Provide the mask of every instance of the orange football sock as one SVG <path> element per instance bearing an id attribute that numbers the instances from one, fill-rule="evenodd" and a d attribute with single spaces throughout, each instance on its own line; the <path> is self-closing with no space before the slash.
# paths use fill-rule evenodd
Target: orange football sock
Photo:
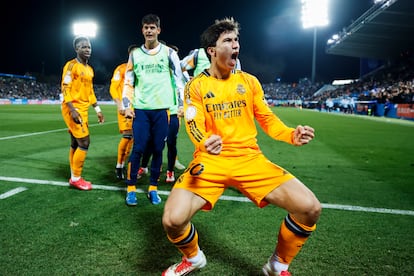
<path id="1" fill-rule="evenodd" d="M 70 147 L 69 154 L 69 161 L 71 172 L 72 174 L 73 172 L 73 157 L 76 149 L 75 149 L 72 147 Z"/>
<path id="2" fill-rule="evenodd" d="M 134 185 L 128 185 L 127 188 L 127 192 L 136 192 L 136 186 Z"/>
<path id="3" fill-rule="evenodd" d="M 287 215 L 280 227 L 278 238 L 278 241 L 276 249 L 276 253 L 279 262 L 286 264 L 290 264 L 293 259 L 299 252 L 306 241 L 309 237 L 312 232 L 316 229 L 316 224 L 312 226 L 308 226 L 300 223 L 291 216 Z"/>
<path id="4" fill-rule="evenodd" d="M 178 249 L 186 258 L 190 258 L 194 257 L 198 254 L 199 250 L 198 241 L 198 235 L 197 231 L 192 223 L 189 223 L 186 229 L 185 230 L 184 234 L 174 239 L 167 235 L 168 238 Z"/>
<path id="5" fill-rule="evenodd" d="M 148 189 L 148 192 L 156 190 L 155 191 L 159 190 L 158 189 L 158 186 L 152 185 L 150 185 Z"/>
<path id="6" fill-rule="evenodd" d="M 72 166 L 73 176 L 77 177 L 81 176 L 81 175 L 83 168 L 84 162 L 86 158 L 87 152 L 89 150 L 81 148 L 78 147 L 75 151 L 73 155 L 73 162 Z"/>
<path id="7" fill-rule="evenodd" d="M 122 164 L 124 163 L 125 158 L 126 150 L 128 146 L 128 143 L 132 140 L 124 137 L 122 137 L 118 145 L 118 150 L 117 163 Z"/>
<path id="8" fill-rule="evenodd" d="M 126 147 L 123 161 L 123 164 L 127 163 L 127 161 L 129 157 L 133 144 L 133 139 L 129 139 L 129 141 Z"/>

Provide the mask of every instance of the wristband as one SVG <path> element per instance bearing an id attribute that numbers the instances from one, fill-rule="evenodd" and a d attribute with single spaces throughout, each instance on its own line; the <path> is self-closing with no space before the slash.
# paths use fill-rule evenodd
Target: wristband
<path id="1" fill-rule="evenodd" d="M 100 113 L 101 112 L 101 108 L 99 106 L 95 106 L 94 108 L 96 112 L 96 113 Z"/>

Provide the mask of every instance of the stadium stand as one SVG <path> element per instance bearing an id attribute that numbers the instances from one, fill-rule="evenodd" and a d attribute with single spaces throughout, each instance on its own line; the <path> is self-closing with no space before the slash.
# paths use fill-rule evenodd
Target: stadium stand
<path id="1" fill-rule="evenodd" d="M 377 2 L 357 19 L 339 32 L 334 40 L 329 40 L 325 50 L 327 54 L 356 57 L 362 60 L 376 59 L 381 61 L 380 65 L 371 71 L 365 72 L 360 72 L 360 78 L 352 83 L 334 86 L 330 84 L 321 82 L 312 83 L 308 78 L 301 79 L 296 83 L 283 83 L 279 82 L 263 84 L 265 95 L 269 104 L 277 106 L 298 106 L 326 111 L 335 111 L 368 115 L 414 119 L 414 57 L 413 53 L 414 39 L 414 0 L 383 0 Z M 7 74 L 0 74 L 0 103 L 6 103 L 14 99 L 29 99 L 59 101 L 60 88 L 57 82 L 42 83 L 29 76 L 19 76 Z M 112 102 L 109 93 L 109 82 L 104 85 L 94 85 L 96 95 L 99 101 Z M 327 100 L 329 105 L 333 102 L 333 108 L 327 107 Z"/>
<path id="2" fill-rule="evenodd" d="M 414 41 L 413 32 L 414 34 L 414 1 L 410 0 L 384 0 L 378 1 L 362 15 L 351 24 L 343 29 L 337 34 L 336 39 L 329 40 L 326 47 L 326 53 L 331 54 L 363 58 L 390 59 L 398 58 L 400 54 L 413 49 Z"/>
<path id="3" fill-rule="evenodd" d="M 332 39 L 328 40 L 325 53 L 330 54 L 362 58 L 361 60 L 377 59 L 382 61 L 379 66 L 368 72 L 360 72 L 361 78 L 351 83 L 337 86 L 320 83 L 299 82 L 298 84 L 290 85 L 276 83 L 263 85 L 269 104 L 295 106 L 300 105 L 307 108 L 370 115 L 414 119 L 414 112 L 412 106 L 414 102 L 414 58 L 413 54 L 414 38 L 414 0 L 383 0 L 377 2 L 368 10 L 350 25 L 344 28 Z M 333 102 L 333 108 L 327 108 L 327 102 Z"/>
<path id="4" fill-rule="evenodd" d="M 17 99 L 43 100 L 47 100 L 51 101 L 56 100 L 60 100 L 60 84 L 53 83 L 47 83 L 39 82 L 33 77 L 23 76 L 19 75 L 5 74 L 0 74 L 0 99 L 6 99 L 10 100 Z M 112 101 L 109 94 L 109 84 L 103 85 L 96 84 L 98 85 L 94 85 L 95 93 L 99 101 Z"/>

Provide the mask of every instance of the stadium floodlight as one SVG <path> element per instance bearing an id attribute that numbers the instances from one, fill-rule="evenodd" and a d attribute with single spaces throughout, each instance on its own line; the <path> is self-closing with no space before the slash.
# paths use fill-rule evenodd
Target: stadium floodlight
<path id="1" fill-rule="evenodd" d="M 84 35 L 92 38 L 96 36 L 97 31 L 98 27 L 96 23 L 91 21 L 87 22 L 78 22 L 73 24 L 73 32 L 75 36 Z"/>
<path id="2" fill-rule="evenodd" d="M 316 45 L 317 31 L 317 27 L 325 26 L 329 24 L 328 15 L 328 0 L 302 0 L 302 20 L 303 28 L 305 29 L 309 28 L 313 28 L 314 32 L 313 41 L 313 46 L 312 69 L 312 83 L 316 82 L 315 81 L 316 61 Z"/>
<path id="3" fill-rule="evenodd" d="M 330 45 L 337 42 L 340 38 L 340 35 L 338 34 L 334 34 L 329 40 L 328 38 L 327 44 Z"/>
<path id="4" fill-rule="evenodd" d="M 328 15 L 328 0 L 302 0 L 302 18 L 303 28 L 307 29 L 308 28 L 312 28 L 316 27 L 325 26 L 329 24 Z"/>

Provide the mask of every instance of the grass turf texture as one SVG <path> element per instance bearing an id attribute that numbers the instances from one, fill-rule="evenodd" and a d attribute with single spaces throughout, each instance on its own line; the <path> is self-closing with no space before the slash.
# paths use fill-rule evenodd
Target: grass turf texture
<path id="1" fill-rule="evenodd" d="M 180 259 L 179 253 L 168 241 L 162 229 L 161 220 L 163 204 L 152 206 L 142 193 L 138 194 L 138 205 L 134 208 L 125 207 L 123 190 L 108 191 L 96 189 L 86 192 L 59 186 L 4 181 L 0 182 L 0 195 L 16 187 L 27 187 L 26 191 L 0 200 L 0 275 L 160 275 L 162 270 Z M 293 173 L 313 190 L 322 203 L 405 210 L 414 210 L 414 123 L 400 120 L 332 114 L 289 108 L 274 108 L 275 112 L 287 125 L 308 124 L 316 128 L 316 139 L 305 147 L 295 147 L 272 140 L 259 131 L 259 144 L 267 157 Z M 414 242 L 411 237 L 414 221 L 413 215 L 401 215 L 324 209 L 316 230 L 292 264 L 290 270 L 295 275 L 411 275 L 414 271 Z M 199 232 L 201 245 L 207 256 L 208 266 L 197 275 L 261 275 L 261 268 L 274 249 L 279 224 L 286 214 L 284 210 L 270 206 L 263 209 L 256 208 L 252 203 L 221 200 L 212 212 L 199 212 L 193 221 Z M 0 107 L 0 177 L 13 177 L 65 182 L 69 179 L 68 152 L 70 140 L 61 117 L 60 106 L 6 105 Z M 95 184 L 125 188 L 124 182 L 116 180 L 114 172 L 117 147 L 120 137 L 117 127 L 115 106 L 102 106 L 107 122 L 99 126 L 93 108 L 90 114 L 91 143 L 83 175 Z M 190 161 L 193 148 L 182 125 L 178 141 L 179 160 L 184 164 Z M 165 183 L 165 170 L 161 177 L 159 190 L 169 191 L 171 186 Z M 137 187 L 146 190 L 149 177 L 143 177 Z M 237 191 L 229 188 L 224 195 L 241 196 Z M 163 202 L 167 198 L 162 194 Z"/>

